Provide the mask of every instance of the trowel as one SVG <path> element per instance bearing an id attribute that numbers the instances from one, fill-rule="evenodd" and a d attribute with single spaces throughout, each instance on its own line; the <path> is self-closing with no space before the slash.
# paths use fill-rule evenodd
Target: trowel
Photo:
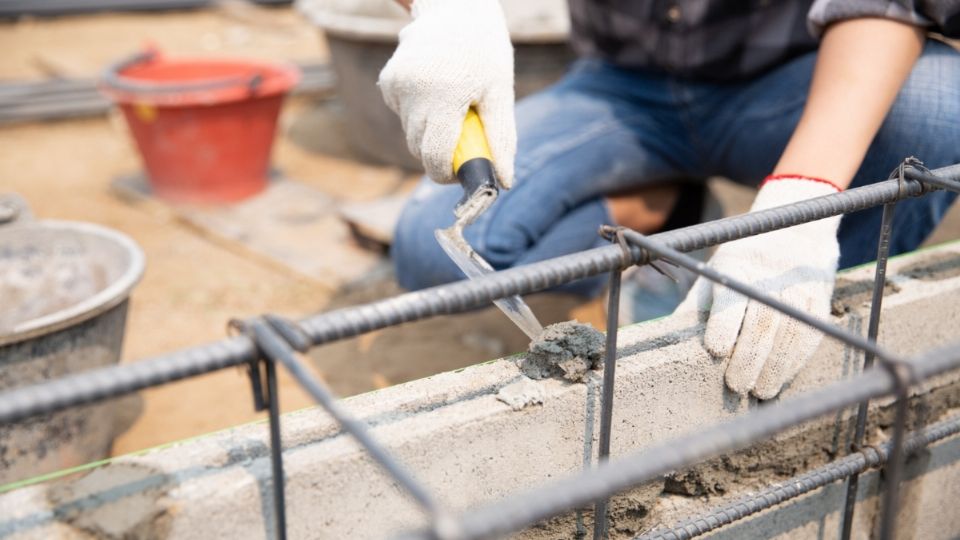
<path id="1" fill-rule="evenodd" d="M 435 237 L 442 248 L 467 277 L 471 279 L 494 272 L 490 264 L 477 253 L 466 241 L 463 235 L 464 228 L 473 222 L 494 203 L 499 193 L 490 150 L 482 123 L 475 109 L 471 107 L 467 113 L 453 159 L 453 169 L 464 190 L 464 195 L 454 209 L 455 223 L 451 228 L 435 230 Z M 543 327 L 527 304 L 520 296 L 516 295 L 494 300 L 494 304 L 501 310 L 531 339 L 537 339 L 543 331 Z"/>

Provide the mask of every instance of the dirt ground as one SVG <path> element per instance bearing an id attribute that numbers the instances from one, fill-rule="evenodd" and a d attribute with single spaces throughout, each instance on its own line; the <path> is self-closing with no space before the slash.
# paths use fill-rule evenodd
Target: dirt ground
<path id="1" fill-rule="evenodd" d="M 388 277 L 339 292 L 292 272 L 212 241 L 155 205 L 138 205 L 119 199 L 109 187 L 115 177 L 141 168 L 120 116 L 0 127 L 0 190 L 17 192 L 26 198 L 38 218 L 89 221 L 112 227 L 131 236 L 147 254 L 146 274 L 133 293 L 122 361 L 130 362 L 225 337 L 227 321 L 269 311 L 294 317 L 399 293 Z M 274 9 L 253 23 L 224 12 L 192 12 L 144 15 L 98 15 L 0 24 L 0 80 L 40 79 L 50 75 L 93 76 L 106 64 L 150 41 L 172 54 L 235 54 L 280 60 L 321 61 L 326 51 L 315 30 L 288 9 Z M 522 334 L 505 323 L 497 311 L 485 312 L 412 324 L 317 349 L 312 355 L 316 369 L 340 396 L 350 395 L 497 357 L 526 346 Z M 246 373 L 238 369 L 215 373 L 143 392 L 143 410 L 133 426 L 115 442 L 114 453 L 121 454 L 262 418 L 253 411 Z M 366 166 L 352 161 L 311 154 L 281 134 L 274 151 L 274 163 L 288 177 L 306 183 L 342 201 L 365 201 L 398 190 L 398 180 L 410 176 L 396 168 Z M 310 399 L 282 375 L 282 408 L 287 411 L 311 405 Z M 570 299 L 554 299 L 537 307 L 545 320 L 564 320 L 577 303 Z M 281 132 L 312 104 L 307 99 L 290 100 L 281 119 Z"/>
<path id="2" fill-rule="evenodd" d="M 146 274 L 133 293 L 122 361 L 129 362 L 222 338 L 229 319 L 269 312 L 295 317 L 398 293 L 388 274 L 366 280 L 363 286 L 334 291 L 306 277 L 214 242 L 153 205 L 138 205 L 117 197 L 110 189 L 111 179 L 139 170 L 139 161 L 118 115 L 108 117 L 0 127 L 0 190 L 23 194 L 38 218 L 89 221 L 112 227 L 131 236 L 147 254 Z M 322 61 L 326 50 L 316 31 L 291 9 L 229 10 L 140 15 L 100 15 L 0 23 L 0 80 L 33 79 L 55 76 L 92 76 L 106 64 L 151 41 L 172 54 L 232 54 L 279 60 Z M 526 344 L 525 337 L 492 308 L 481 312 L 414 323 L 319 348 L 310 354 L 316 369 L 340 396 L 350 395 L 452 369 L 521 350 Z M 253 412 L 247 377 L 238 369 L 215 373 L 144 392 L 140 417 L 117 441 L 113 452 L 120 454 L 220 429 L 263 417 Z M 404 189 L 411 177 L 399 169 L 372 166 L 309 152 L 284 135 L 284 130 L 312 104 L 305 98 L 292 99 L 285 108 L 274 156 L 275 165 L 289 177 L 317 188 L 343 202 L 368 200 Z M 531 302 L 545 324 L 574 317 L 602 326 L 602 306 L 599 301 L 583 305 L 567 297 L 534 297 Z M 282 408 L 287 411 L 310 405 L 310 400 L 282 375 Z M 730 211 L 743 211 L 750 190 L 725 185 L 719 195 Z M 933 241 L 960 236 L 959 213 L 955 211 Z"/>

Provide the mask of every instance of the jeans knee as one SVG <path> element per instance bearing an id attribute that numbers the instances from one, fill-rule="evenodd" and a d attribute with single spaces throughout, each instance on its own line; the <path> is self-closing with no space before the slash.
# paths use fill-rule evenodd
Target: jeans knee
<path id="1" fill-rule="evenodd" d="M 462 276 L 440 247 L 435 238 L 433 231 L 451 226 L 454 219 L 452 211 L 459 193 L 459 186 L 440 186 L 426 180 L 415 191 L 401 213 L 395 228 L 391 253 L 398 283 L 406 289 L 416 290 L 460 279 Z"/>
<path id="2" fill-rule="evenodd" d="M 929 40 L 922 54 L 901 89 L 888 114 L 885 124 L 889 136 L 895 136 L 904 141 L 923 141 L 923 146 L 927 146 L 933 141 L 949 142 L 952 147 L 960 132 L 956 119 L 960 116 L 960 52 L 939 41 Z M 880 136 L 884 135 L 882 128 Z"/>

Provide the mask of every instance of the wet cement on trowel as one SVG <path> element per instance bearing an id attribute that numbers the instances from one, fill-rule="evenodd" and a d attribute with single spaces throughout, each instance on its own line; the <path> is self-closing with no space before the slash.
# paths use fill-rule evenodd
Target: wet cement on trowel
<path id="1" fill-rule="evenodd" d="M 541 335 L 530 343 L 528 353 L 519 361 L 519 367 L 524 374 L 532 379 L 561 378 L 575 382 L 582 382 L 589 371 L 601 367 L 605 349 L 605 335 L 588 324 L 583 324 L 576 321 L 567 321 L 548 326 Z"/>

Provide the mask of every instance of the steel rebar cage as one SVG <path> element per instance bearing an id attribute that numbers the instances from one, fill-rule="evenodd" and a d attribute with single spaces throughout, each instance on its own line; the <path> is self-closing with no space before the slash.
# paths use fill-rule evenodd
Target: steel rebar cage
<path id="1" fill-rule="evenodd" d="M 882 539 L 893 537 L 902 464 L 907 453 L 960 432 L 960 419 L 951 419 L 907 435 L 905 430 L 906 396 L 911 386 L 946 371 L 960 368 L 960 342 L 906 361 L 876 344 L 894 204 L 898 201 L 942 189 L 960 192 L 960 164 L 931 171 L 908 159 L 894 178 L 863 187 L 779 207 L 648 236 L 626 229 L 606 230 L 617 243 L 484 276 L 312 316 L 295 323 L 269 314 L 236 325 L 237 335 L 213 343 L 127 364 L 94 370 L 0 393 L 0 424 L 7 424 L 238 365 L 249 365 L 255 408 L 268 410 L 277 537 L 286 538 L 282 447 L 275 367 L 279 363 L 324 408 L 417 503 L 430 520 L 427 528 L 409 533 L 406 538 L 463 539 L 489 538 L 515 531 L 559 514 L 595 503 L 594 538 L 606 537 L 606 501 L 610 496 L 672 470 L 686 467 L 722 453 L 737 450 L 812 418 L 859 403 L 856 444 L 848 456 L 797 477 L 789 488 L 773 487 L 667 529 L 649 532 L 640 538 L 692 538 L 832 482 L 851 477 L 849 489 L 856 494 L 856 474 L 884 463 L 888 469 L 880 531 Z M 460 514 L 453 514 L 380 444 L 364 423 L 351 415 L 297 355 L 309 348 L 407 322 L 484 307 L 494 299 L 540 291 L 605 272 L 610 274 L 605 367 L 601 400 L 599 463 L 593 468 Z M 767 407 L 760 408 L 689 435 L 611 460 L 609 456 L 618 328 L 619 284 L 623 268 L 664 260 L 730 288 L 866 353 L 866 368 L 860 375 Z M 816 318 L 690 258 L 685 252 L 884 204 L 868 336 L 864 338 Z M 860 448 L 867 400 L 888 394 L 898 397 L 893 440 L 878 448 Z M 849 526 L 854 506 L 845 506 L 844 531 Z"/>

